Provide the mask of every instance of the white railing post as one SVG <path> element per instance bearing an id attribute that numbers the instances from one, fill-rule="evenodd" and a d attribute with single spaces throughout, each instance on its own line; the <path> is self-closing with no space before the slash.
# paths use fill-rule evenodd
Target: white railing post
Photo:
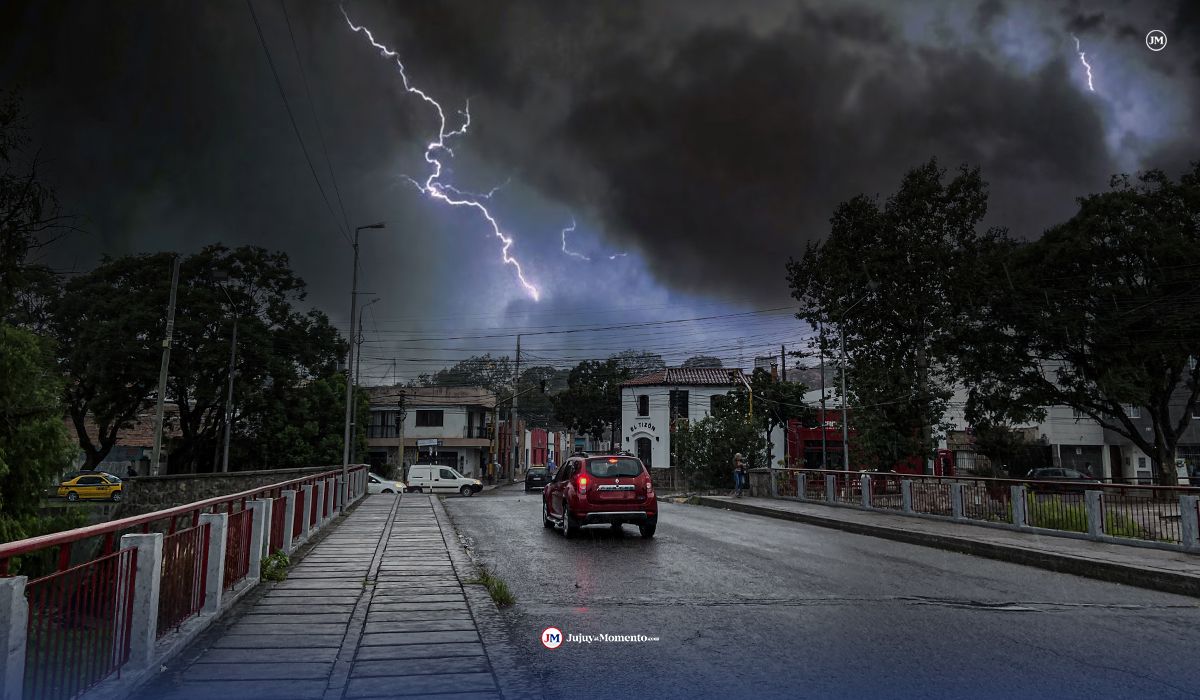
<path id="1" fill-rule="evenodd" d="M 964 492 L 965 488 L 964 484 L 958 483 L 951 483 L 950 487 L 952 518 L 956 520 L 962 520 L 964 517 Z"/>
<path id="2" fill-rule="evenodd" d="M 341 495 L 349 497 L 344 488 L 344 479 L 340 475 L 336 477 L 337 488 L 336 492 Z M 345 513 L 347 503 L 344 498 L 339 504 L 339 514 Z"/>
<path id="3" fill-rule="evenodd" d="M 253 581 L 258 581 L 261 577 L 261 566 L 265 551 L 269 548 L 272 502 L 270 498 L 251 500 L 246 503 L 247 509 L 251 510 L 251 516 L 250 558 L 247 579 Z"/>
<path id="4" fill-rule="evenodd" d="M 25 596 L 26 576 L 14 576 L 0 579 L 0 652 L 4 655 L 0 662 L 0 675 L 3 679 L 3 688 L 0 688 L 0 697 L 4 700 L 22 700 L 24 696 L 23 687 L 29 617 L 28 604 Z"/>
<path id="5" fill-rule="evenodd" d="M 871 498 L 872 477 L 868 474 L 864 474 L 860 477 L 861 503 L 863 507 L 868 509 L 872 507 Z"/>
<path id="6" fill-rule="evenodd" d="M 1103 521 L 1102 496 L 1101 491 L 1094 489 L 1085 491 L 1086 516 L 1089 536 L 1096 539 L 1102 538 L 1103 533 Z"/>
<path id="7" fill-rule="evenodd" d="M 328 510 L 324 515 L 325 522 L 332 520 L 336 512 L 335 496 L 336 492 L 336 480 L 332 478 L 325 478 L 325 489 L 328 500 Z"/>
<path id="8" fill-rule="evenodd" d="M 215 613 L 221 609 L 221 603 L 226 555 L 228 524 L 228 513 L 205 513 L 200 516 L 200 525 L 209 524 L 208 551 L 207 561 L 205 603 L 200 613 L 208 614 Z"/>
<path id="9" fill-rule="evenodd" d="M 133 547 L 138 550 L 131 616 L 130 651 L 129 664 L 134 668 L 143 669 L 148 667 L 153 660 L 157 631 L 163 552 L 163 535 L 159 533 L 144 534 L 129 534 L 121 536 L 121 548 Z M 118 586 L 118 590 L 125 590 L 126 584 Z"/>
<path id="10" fill-rule="evenodd" d="M 282 550 L 289 555 L 295 550 L 295 546 L 293 532 L 296 504 L 296 490 L 289 489 L 282 492 L 283 497 L 285 498 L 284 509 L 284 520 Z"/>
<path id="11" fill-rule="evenodd" d="M 1018 527 L 1028 527 L 1026 509 L 1026 490 L 1024 485 L 1014 485 L 1010 487 L 1012 511 L 1012 524 Z"/>
<path id="12" fill-rule="evenodd" d="M 1197 496 L 1192 495 L 1181 495 L 1179 499 L 1180 505 L 1182 545 L 1188 549 L 1193 549 L 1200 545 L 1200 525 L 1198 527 Z"/>
<path id="13" fill-rule="evenodd" d="M 314 531 L 319 530 L 324 526 L 324 501 L 326 490 L 326 485 L 325 480 L 318 480 L 315 485 L 316 513 Z"/>
<path id="14" fill-rule="evenodd" d="M 827 504 L 836 502 L 836 479 L 835 475 L 825 474 L 825 496 Z"/>
<path id="15" fill-rule="evenodd" d="M 913 507 L 912 480 L 905 479 L 901 481 L 902 512 L 911 514 L 913 511 Z"/>
<path id="16" fill-rule="evenodd" d="M 312 507 L 314 490 L 312 485 L 304 485 L 300 488 L 303 494 L 303 503 L 301 541 L 306 543 L 311 535 Z"/>

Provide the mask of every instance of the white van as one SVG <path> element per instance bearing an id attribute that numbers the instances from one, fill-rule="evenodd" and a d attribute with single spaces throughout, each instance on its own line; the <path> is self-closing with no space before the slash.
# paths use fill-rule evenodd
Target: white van
<path id="1" fill-rule="evenodd" d="M 482 481 L 466 477 L 452 468 L 440 465 L 417 465 L 409 466 L 407 485 L 407 492 L 444 494 L 457 493 L 467 497 L 482 491 Z"/>

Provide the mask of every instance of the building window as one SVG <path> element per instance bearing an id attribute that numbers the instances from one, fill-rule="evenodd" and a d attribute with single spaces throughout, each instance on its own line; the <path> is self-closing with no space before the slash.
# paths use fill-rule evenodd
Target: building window
<path id="1" fill-rule="evenodd" d="M 672 390 L 669 394 L 670 416 L 672 421 L 679 419 L 689 419 L 689 392 L 685 390 Z"/>
<path id="2" fill-rule="evenodd" d="M 417 410 L 415 413 L 415 425 L 418 427 L 442 427 L 444 423 L 443 411 L 439 410 Z"/>
<path id="3" fill-rule="evenodd" d="M 393 438 L 398 437 L 397 420 L 398 414 L 393 411 L 371 411 L 368 427 L 367 436 L 370 439 L 383 438 Z"/>
<path id="4" fill-rule="evenodd" d="M 638 417 L 649 417 L 649 395 L 641 395 L 637 397 L 637 413 Z"/>
<path id="5" fill-rule="evenodd" d="M 720 400 L 723 397 L 719 394 L 715 394 L 710 397 L 710 403 L 709 414 L 712 415 L 716 413 L 716 410 Z"/>
<path id="6" fill-rule="evenodd" d="M 1072 407 L 1072 413 L 1074 420 L 1083 420 L 1086 416 L 1082 411 L 1077 408 Z"/>
<path id="7" fill-rule="evenodd" d="M 1123 408 L 1127 416 L 1131 419 L 1141 419 L 1141 410 L 1140 406 L 1136 406 L 1127 404 L 1123 406 Z"/>

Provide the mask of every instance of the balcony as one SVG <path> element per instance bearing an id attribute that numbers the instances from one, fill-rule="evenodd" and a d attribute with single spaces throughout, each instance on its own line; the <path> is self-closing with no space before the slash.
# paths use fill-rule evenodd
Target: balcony
<path id="1" fill-rule="evenodd" d="M 488 430 L 487 426 L 476 426 L 472 427 L 463 427 L 463 438 L 482 439 L 489 439 Z"/>

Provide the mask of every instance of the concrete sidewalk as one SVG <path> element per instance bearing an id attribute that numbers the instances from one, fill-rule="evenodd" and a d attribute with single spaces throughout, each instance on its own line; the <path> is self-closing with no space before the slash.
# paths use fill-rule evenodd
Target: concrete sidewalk
<path id="1" fill-rule="evenodd" d="M 434 511 L 433 496 L 408 494 L 399 501 L 389 494 L 369 497 L 289 571 L 287 580 L 275 585 L 216 634 L 204 637 L 139 694 L 139 698 L 246 700 L 333 700 L 365 698 L 500 698 L 499 689 L 461 583 L 452 564 L 447 542 Z"/>
<path id="2" fill-rule="evenodd" d="M 843 530 L 850 532 L 945 549 L 1102 580 L 1179 594 L 1200 597 L 1200 556 L 1190 553 L 1061 537 L 935 520 L 779 499 L 718 496 L 699 496 L 692 501 L 703 505 Z"/>

